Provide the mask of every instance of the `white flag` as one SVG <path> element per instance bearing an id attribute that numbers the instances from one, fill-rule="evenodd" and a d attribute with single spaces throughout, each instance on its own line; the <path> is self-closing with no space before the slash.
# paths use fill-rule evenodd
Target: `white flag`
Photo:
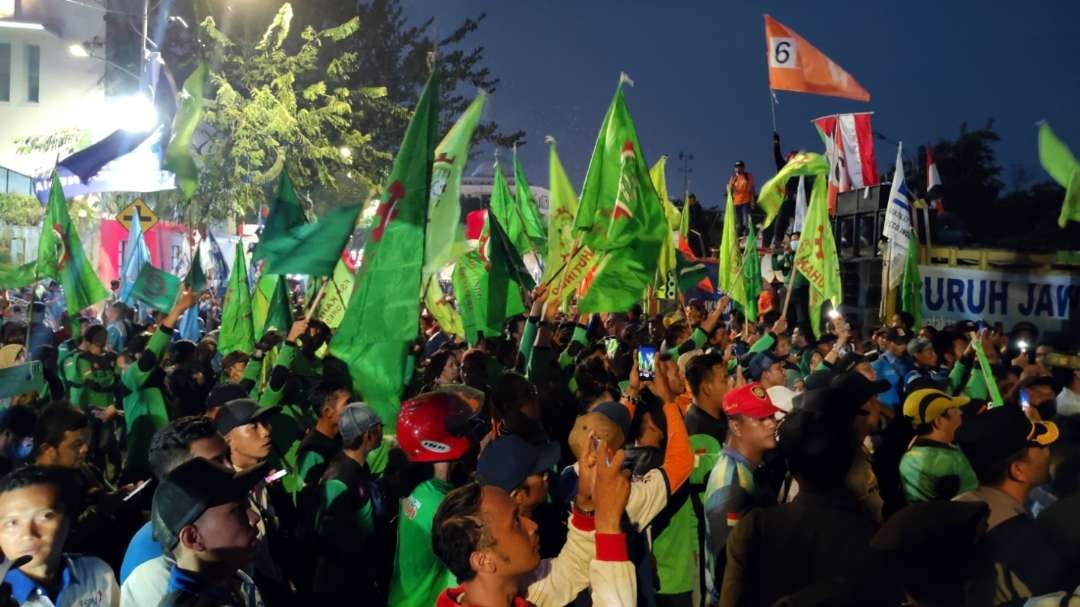
<path id="1" fill-rule="evenodd" d="M 897 149 L 896 166 L 890 192 L 883 230 L 883 236 L 889 240 L 884 261 L 888 270 L 888 288 L 895 288 L 900 284 L 910 238 L 913 229 L 911 208 L 912 198 L 906 186 L 902 161 L 902 142 Z"/>
<path id="2" fill-rule="evenodd" d="M 800 175 L 799 178 L 795 202 L 794 221 L 792 231 L 801 233 L 804 222 L 807 205 L 807 200 L 805 190 L 805 176 Z"/>

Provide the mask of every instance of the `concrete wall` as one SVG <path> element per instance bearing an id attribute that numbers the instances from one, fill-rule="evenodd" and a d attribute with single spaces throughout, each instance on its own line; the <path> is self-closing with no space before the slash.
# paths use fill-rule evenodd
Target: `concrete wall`
<path id="1" fill-rule="evenodd" d="M 69 45 L 96 39 L 103 43 L 105 35 L 104 11 L 59 0 L 21 0 L 19 15 L 14 19 L 0 19 L 0 43 L 11 44 L 11 101 L 0 102 L 0 165 L 30 175 L 46 170 L 56 162 L 56 154 L 41 154 L 34 156 L 16 155 L 14 140 L 21 137 L 51 134 L 65 128 L 87 128 L 89 137 L 100 137 L 116 126 L 108 119 L 102 82 L 106 64 L 94 58 L 76 58 L 68 52 Z M 34 103 L 27 100 L 27 49 L 30 44 L 40 47 L 40 72 L 39 101 Z M 45 29 L 11 28 L 12 22 L 39 24 Z M 105 50 L 98 48 L 93 53 L 103 55 Z"/>

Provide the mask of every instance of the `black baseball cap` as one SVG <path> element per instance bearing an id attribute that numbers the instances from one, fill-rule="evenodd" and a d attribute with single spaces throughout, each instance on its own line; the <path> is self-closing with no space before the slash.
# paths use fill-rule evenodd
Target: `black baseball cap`
<path id="1" fill-rule="evenodd" d="M 957 443 L 976 471 L 1004 462 L 1027 447 L 1047 447 L 1059 438 L 1058 426 L 1052 422 L 1034 422 L 1025 415 L 1020 408 L 1013 406 L 1000 406 L 988 409 L 984 412 L 969 419 L 965 418 L 955 435 Z"/>
<path id="2" fill-rule="evenodd" d="M 912 338 L 913 336 L 910 330 L 902 327 L 890 327 L 886 333 L 886 339 L 891 342 L 898 344 L 902 344 L 906 345 Z"/>
<path id="3" fill-rule="evenodd" d="M 980 534 L 981 523 L 989 516 L 989 508 L 985 502 L 930 501 L 914 503 L 900 510 L 890 517 L 869 542 L 872 548 L 887 556 L 894 565 L 903 569 L 908 575 L 923 579 L 930 579 L 944 571 L 955 571 L 962 576 L 977 562 L 980 545 L 976 540 Z"/>
<path id="4" fill-rule="evenodd" d="M 833 370 L 829 369 L 815 370 L 805 377 L 804 382 L 805 390 L 810 391 L 828 387 L 835 374 Z"/>
<path id="5" fill-rule="evenodd" d="M 878 352 L 872 352 L 867 354 L 863 354 L 855 352 L 849 352 L 840 358 L 833 366 L 833 370 L 840 373 L 851 372 L 860 364 L 873 362 L 877 360 L 878 356 Z"/>
<path id="6" fill-rule="evenodd" d="M 207 509 L 220 505 L 244 500 L 248 494 L 264 476 L 265 464 L 260 464 L 238 473 L 220 464 L 201 458 L 194 458 L 173 469 L 161 481 L 153 494 L 151 520 L 153 536 L 164 548 L 170 550 L 178 544 L 180 531 L 197 520 Z"/>
<path id="7" fill-rule="evenodd" d="M 534 445 L 519 436 L 511 434 L 502 436 L 492 441 L 481 453 L 477 461 L 476 477 L 481 485 L 496 486 L 510 492 L 522 486 L 529 476 L 552 470 L 559 460 L 562 451 L 557 443 L 549 441 L 541 445 Z"/>
<path id="8" fill-rule="evenodd" d="M 219 384 L 210 390 L 206 400 L 206 409 L 211 410 L 222 406 L 231 401 L 245 398 L 249 395 L 250 391 L 240 384 L 225 383 Z"/>
<path id="9" fill-rule="evenodd" d="M 599 404 L 592 408 L 590 412 L 602 414 L 616 424 L 622 432 L 624 437 L 628 437 L 631 429 L 631 417 L 626 406 L 619 402 L 615 401 L 608 401 Z"/>
<path id="10" fill-rule="evenodd" d="M 830 386 L 838 389 L 848 394 L 858 403 L 859 407 L 876 395 L 891 389 L 891 384 L 885 380 L 871 380 L 857 372 L 848 372 L 844 373 L 837 373 L 830 382 Z"/>
<path id="11" fill-rule="evenodd" d="M 223 437 L 236 427 L 256 422 L 278 411 L 280 407 L 276 406 L 268 407 L 261 407 L 253 400 L 246 398 L 240 398 L 229 401 L 222 406 L 215 419 L 215 428 Z"/>
<path id="12" fill-rule="evenodd" d="M 873 381 L 858 373 L 830 373 L 827 386 L 808 390 L 793 400 L 794 406 L 815 413 L 853 417 L 861 414 L 863 405 L 872 397 L 890 386 L 885 380 Z"/>
<path id="13" fill-rule="evenodd" d="M 752 381 L 759 381 L 762 374 L 773 364 L 780 360 L 768 352 L 761 352 L 752 356 L 749 361 L 747 375 Z"/>

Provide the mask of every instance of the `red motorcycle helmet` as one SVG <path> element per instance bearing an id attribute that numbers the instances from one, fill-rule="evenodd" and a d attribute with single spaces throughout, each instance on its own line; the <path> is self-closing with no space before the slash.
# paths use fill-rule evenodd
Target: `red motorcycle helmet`
<path id="1" fill-rule="evenodd" d="M 460 459 L 467 453 L 477 435 L 483 436 L 484 426 L 490 427 L 488 423 L 475 413 L 464 400 L 454 395 L 443 392 L 429 392 L 403 402 L 397 419 L 396 440 L 410 461 L 431 463 L 453 461 Z"/>

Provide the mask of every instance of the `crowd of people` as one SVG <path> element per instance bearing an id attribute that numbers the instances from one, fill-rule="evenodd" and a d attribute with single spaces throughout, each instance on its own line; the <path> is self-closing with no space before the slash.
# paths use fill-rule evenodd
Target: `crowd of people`
<path id="1" fill-rule="evenodd" d="M 51 285 L 40 293 L 13 292 L 2 299 L 0 368 L 40 360 L 44 375 L 40 389 L 7 397 L 0 418 L 0 539 L 5 601 L 26 605 L 68 605 L 288 607 L 292 605 L 511 606 L 1032 605 L 1080 605 L 1080 370 L 1051 364 L 1053 349 L 1027 322 L 1010 329 L 971 321 L 935 330 L 899 313 L 884 327 L 860 327 L 839 316 L 818 337 L 776 308 L 750 324 L 724 298 L 645 306 L 618 313 L 582 315 L 539 288 L 528 296 L 529 313 L 506 320 L 503 333 L 468 344 L 424 313 L 413 353 L 417 363 L 395 419 L 381 419 L 355 390 L 346 365 L 325 352 L 334 329 L 303 317 L 302 289 L 295 289 L 296 320 L 287 331 L 267 330 L 249 352 L 217 350 L 218 301 L 184 287 L 168 313 L 131 308 L 115 298 L 71 321 L 50 311 L 62 294 Z M 177 321 L 193 305 L 199 309 L 203 337 L 196 343 L 178 338 Z M 749 176 L 733 180 L 737 193 L 754 189 Z"/>

